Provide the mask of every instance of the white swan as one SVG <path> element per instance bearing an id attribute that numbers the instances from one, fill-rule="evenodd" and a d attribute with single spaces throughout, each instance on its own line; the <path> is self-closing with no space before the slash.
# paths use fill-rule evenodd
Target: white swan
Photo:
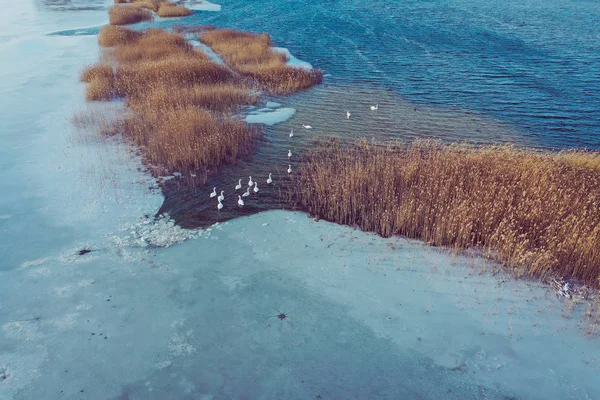
<path id="1" fill-rule="evenodd" d="M 241 207 L 245 206 L 244 205 L 244 201 L 242 200 L 240 195 L 238 195 L 238 205 Z"/>
<path id="2" fill-rule="evenodd" d="M 252 178 L 253 177 L 249 176 L 248 186 L 250 187 L 253 186 L 254 182 L 253 184 Z"/>
<path id="3" fill-rule="evenodd" d="M 223 203 L 222 205 L 221 201 L 219 201 L 217 207 L 219 211 L 223 208 Z"/>
<path id="4" fill-rule="evenodd" d="M 370 109 L 373 111 L 377 111 L 378 109 L 378 104 L 374 105 L 376 106 L 371 105 L 373 106 L 370 106 Z"/>
<path id="5" fill-rule="evenodd" d="M 289 135 L 290 138 L 294 137 L 293 129 L 292 129 Z"/>
<path id="6" fill-rule="evenodd" d="M 256 193 L 260 192 L 259 191 L 258 187 L 257 186 L 257 182 L 254 182 L 254 187 L 253 191 Z"/>
<path id="7" fill-rule="evenodd" d="M 289 165 L 287 171 L 288 174 L 291 174 L 292 171 L 291 166 L 292 165 Z"/>
<path id="8" fill-rule="evenodd" d="M 216 188 L 217 187 L 214 187 L 212 192 L 210 194 L 210 198 L 212 198 L 216 196 L 217 195 Z"/>
<path id="9" fill-rule="evenodd" d="M 235 186 L 235 190 L 237 190 L 241 189 L 242 185 L 241 184 L 241 179 L 239 179 L 239 181 L 237 185 Z"/>
<path id="10" fill-rule="evenodd" d="M 250 195 L 250 187 L 248 187 L 246 193 L 245 191 L 242 195 L 242 197 L 246 197 Z"/>
<path id="11" fill-rule="evenodd" d="M 218 196 L 218 201 L 221 202 L 223 201 L 225 197 L 224 196 L 224 191 L 221 191 L 221 193 L 219 197 Z"/>
<path id="12" fill-rule="evenodd" d="M 273 182 L 272 175 L 272 173 L 269 173 L 269 178 L 267 179 L 267 183 L 270 184 Z"/>
<path id="13" fill-rule="evenodd" d="M 305 125 L 303 124 L 302 126 L 307 129 L 312 129 L 312 126 L 310 125 Z"/>
<path id="14" fill-rule="evenodd" d="M 350 111 L 347 111 L 346 114 L 347 119 L 350 119 L 351 115 Z"/>
<path id="15" fill-rule="evenodd" d="M 289 157 L 287 158 L 291 158 L 292 157 L 292 153 L 291 150 L 288 150 L 287 156 Z"/>

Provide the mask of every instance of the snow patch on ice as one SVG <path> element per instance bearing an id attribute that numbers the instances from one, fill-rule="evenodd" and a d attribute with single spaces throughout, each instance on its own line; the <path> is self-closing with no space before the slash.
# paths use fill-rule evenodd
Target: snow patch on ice
<path id="1" fill-rule="evenodd" d="M 52 270 L 48 268 L 44 267 L 40 268 L 39 268 L 31 270 L 27 273 L 28 276 L 34 278 L 46 278 L 52 276 L 53 274 Z"/>
<path id="2" fill-rule="evenodd" d="M 52 320 L 51 323 L 56 327 L 58 331 L 64 331 L 72 329 L 75 325 L 79 316 L 79 313 L 70 313 L 58 318 Z"/>
<path id="3" fill-rule="evenodd" d="M 11 214 L 0 214 L 0 221 L 2 220 L 6 220 L 11 218 L 14 216 Z"/>
<path id="4" fill-rule="evenodd" d="M 19 270 L 22 270 L 41 265 L 47 262 L 52 260 L 52 257 L 43 257 L 45 258 L 41 258 L 34 260 L 23 262 L 19 268 Z"/>
<path id="5" fill-rule="evenodd" d="M 268 101 L 266 104 L 266 107 L 272 109 L 280 108 L 281 106 L 281 104 L 280 103 Z"/>
<path id="6" fill-rule="evenodd" d="M 190 330 L 184 334 L 177 334 L 172 337 L 170 343 L 168 347 L 172 354 L 175 356 L 191 355 L 196 351 L 195 347 L 189 343 L 193 331 Z"/>
<path id="7" fill-rule="evenodd" d="M 284 122 L 288 120 L 296 113 L 296 109 L 287 107 L 283 108 L 278 108 L 280 109 L 266 111 L 266 109 L 262 110 L 246 116 L 245 121 L 248 123 L 259 123 L 271 126 L 280 123 Z"/>
<path id="8" fill-rule="evenodd" d="M 137 222 L 122 230 L 129 231 L 127 236 L 113 236 L 113 239 L 117 246 L 121 247 L 162 248 L 166 248 L 178 243 L 182 243 L 186 240 L 209 235 L 212 229 L 194 229 L 190 230 L 184 229 L 175 224 L 175 221 L 167 215 L 161 215 L 157 220 L 148 216 L 141 217 Z"/>
<path id="9" fill-rule="evenodd" d="M 281 54 L 284 54 L 287 58 L 286 66 L 287 65 L 291 67 L 309 70 L 313 70 L 313 66 L 309 63 L 301 60 L 292 55 L 290 51 L 286 48 L 280 47 L 272 47 L 272 50 Z"/>
<path id="10" fill-rule="evenodd" d="M 42 337 L 39 331 L 38 321 L 32 320 L 25 320 L 21 321 L 13 321 L 3 324 L 1 329 L 5 332 L 5 336 L 8 338 L 21 341 L 31 341 L 36 340 Z"/>

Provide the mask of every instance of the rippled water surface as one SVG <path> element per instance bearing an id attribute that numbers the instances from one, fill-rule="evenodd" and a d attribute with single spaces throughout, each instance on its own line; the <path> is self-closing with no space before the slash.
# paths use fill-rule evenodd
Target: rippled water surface
<path id="1" fill-rule="evenodd" d="M 358 85 L 370 92 L 389 90 L 406 101 L 426 106 L 437 106 L 447 111 L 478 113 L 517 130 L 519 135 L 533 145 L 556 148 L 579 147 L 600 148 L 598 129 L 600 122 L 600 54 L 597 47 L 600 40 L 600 1 L 514 1 L 426 1 L 292 0 L 272 1 L 268 0 L 242 1 L 230 0 L 222 2 L 225 12 L 200 14 L 193 18 L 209 24 L 270 33 L 277 44 L 287 47 L 297 56 L 324 70 L 327 84 L 345 87 Z"/>

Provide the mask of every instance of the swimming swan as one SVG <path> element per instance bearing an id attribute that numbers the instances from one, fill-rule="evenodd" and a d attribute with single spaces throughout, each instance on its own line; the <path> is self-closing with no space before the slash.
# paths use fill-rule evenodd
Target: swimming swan
<path id="1" fill-rule="evenodd" d="M 346 114 L 347 119 L 350 119 L 351 115 L 351 114 L 348 110 Z"/>
<path id="2" fill-rule="evenodd" d="M 292 129 L 289 135 L 290 138 L 294 137 L 293 129 Z"/>
<path id="3" fill-rule="evenodd" d="M 312 129 L 312 126 L 310 125 L 305 125 L 303 124 L 302 126 L 307 129 Z"/>
<path id="4" fill-rule="evenodd" d="M 238 195 L 238 205 L 241 207 L 245 206 L 244 205 L 244 201 L 242 200 L 240 195 Z"/>
<path id="5" fill-rule="evenodd" d="M 370 106 L 370 109 L 373 111 L 377 111 L 378 109 L 378 104 L 374 106 Z"/>
<path id="6" fill-rule="evenodd" d="M 242 185 L 241 184 L 241 179 L 239 179 L 239 181 L 237 185 L 235 186 L 235 190 L 237 190 L 241 189 Z"/>
<path id="7" fill-rule="evenodd" d="M 221 193 L 219 197 L 218 196 L 218 201 L 221 202 L 224 200 L 224 191 L 221 191 Z"/>
<path id="8" fill-rule="evenodd" d="M 254 182 L 254 187 L 253 191 L 256 193 L 260 192 L 259 191 L 258 187 L 257 186 L 257 182 Z"/>
<path id="9" fill-rule="evenodd" d="M 223 208 L 223 203 L 222 205 L 221 201 L 219 201 L 217 207 L 219 211 Z"/>
<path id="10" fill-rule="evenodd" d="M 216 188 L 215 186 L 213 189 L 213 192 L 210 193 L 210 198 L 212 198 L 216 196 L 217 195 Z"/>
<path id="11" fill-rule="evenodd" d="M 250 187 L 253 186 L 254 182 L 253 184 L 252 178 L 253 177 L 249 176 L 248 186 Z"/>
<path id="12" fill-rule="evenodd" d="M 250 187 L 248 187 L 246 193 L 245 191 L 242 195 L 242 197 L 246 197 L 250 195 Z"/>
<path id="13" fill-rule="evenodd" d="M 291 150 L 288 150 L 288 155 L 287 153 L 288 158 L 291 158 L 292 157 L 292 153 Z"/>
<path id="14" fill-rule="evenodd" d="M 272 173 L 269 173 L 269 178 L 267 179 L 267 183 L 270 184 L 273 182 L 272 177 Z"/>
<path id="15" fill-rule="evenodd" d="M 292 171 L 291 166 L 292 165 L 289 165 L 287 171 L 288 174 L 291 174 Z"/>

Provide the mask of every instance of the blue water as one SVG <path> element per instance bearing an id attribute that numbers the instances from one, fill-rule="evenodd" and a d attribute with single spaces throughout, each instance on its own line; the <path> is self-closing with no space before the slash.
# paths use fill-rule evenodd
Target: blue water
<path id="1" fill-rule="evenodd" d="M 600 50 L 600 2 L 559 0 L 450 1 L 328 0 L 224 0 L 222 13 L 201 12 L 186 20 L 185 24 L 201 23 L 270 33 L 276 43 L 286 46 L 298 57 L 310 62 L 331 76 L 326 77 L 326 83 L 336 85 L 366 85 L 391 90 L 409 102 L 429 106 L 437 106 L 482 114 L 516 129 L 534 145 L 555 148 L 580 147 L 600 150 Z"/>

